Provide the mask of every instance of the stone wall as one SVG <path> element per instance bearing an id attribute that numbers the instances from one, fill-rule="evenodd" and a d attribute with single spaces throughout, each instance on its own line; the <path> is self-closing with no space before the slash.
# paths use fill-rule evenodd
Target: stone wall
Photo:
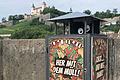
<path id="1" fill-rule="evenodd" d="M 114 41 L 110 40 L 109 45 L 112 45 L 110 46 L 109 47 L 109 80 L 120 80 L 120 33 L 116 33 L 107 35 L 109 38 L 114 39 L 112 40 Z"/>
<path id="2" fill-rule="evenodd" d="M 3 49 L 2 53 L 3 69 L 3 77 L 1 73 L 1 75 L 3 79 L 4 80 L 45 80 L 46 76 L 45 77 L 46 72 L 45 55 L 45 40 L 40 39 L 34 40 L 3 40 L 3 42 L 2 49 Z M 0 80 L 2 80 L 1 77 Z M 1 66 L 0 68 L 1 70 Z"/>
<path id="3" fill-rule="evenodd" d="M 114 76 L 114 80 L 120 80 L 120 39 L 115 39 L 114 42 L 114 46 L 115 46 L 114 50 L 115 56 L 115 65 L 114 72 L 115 70 Z"/>
<path id="4" fill-rule="evenodd" d="M 3 66 L 2 63 L 3 65 L 2 58 L 2 40 L 0 40 L 0 80 L 3 80 Z"/>

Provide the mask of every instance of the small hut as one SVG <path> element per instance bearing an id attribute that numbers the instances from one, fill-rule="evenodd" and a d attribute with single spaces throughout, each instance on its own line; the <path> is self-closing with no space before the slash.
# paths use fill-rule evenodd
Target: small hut
<path id="1" fill-rule="evenodd" d="M 86 33 L 93 34 L 99 34 L 100 32 L 100 26 L 101 22 L 105 21 L 103 20 L 98 18 L 84 13 L 76 12 L 72 12 L 74 13 L 69 13 L 61 16 L 49 19 L 49 21 L 51 21 L 55 23 L 56 27 L 56 34 L 59 34 L 57 33 L 58 31 L 58 27 L 57 23 L 63 24 L 64 35 L 65 34 L 88 34 Z"/>

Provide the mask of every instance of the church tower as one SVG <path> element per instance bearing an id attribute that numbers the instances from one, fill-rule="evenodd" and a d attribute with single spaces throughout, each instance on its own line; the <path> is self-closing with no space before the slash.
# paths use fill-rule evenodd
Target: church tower
<path id="1" fill-rule="evenodd" d="M 42 12 L 47 6 L 46 2 L 43 2 L 41 8 L 42 6 Z"/>
<path id="2" fill-rule="evenodd" d="M 33 10 L 35 7 L 35 5 L 33 3 L 32 6 Z"/>
<path id="3" fill-rule="evenodd" d="M 35 11 L 35 6 L 36 5 L 32 4 L 31 13 L 31 15 L 33 15 Z"/>

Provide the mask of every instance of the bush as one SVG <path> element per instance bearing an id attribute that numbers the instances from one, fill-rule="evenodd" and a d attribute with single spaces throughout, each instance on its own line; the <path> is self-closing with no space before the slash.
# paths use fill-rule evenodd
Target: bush
<path id="1" fill-rule="evenodd" d="M 39 25 L 44 25 L 44 22 L 39 22 L 39 18 L 35 18 L 31 20 L 33 21 L 30 22 L 30 26 Z"/>
<path id="2" fill-rule="evenodd" d="M 24 28 L 17 30 L 13 33 L 12 32 L 11 38 L 14 39 L 31 39 L 44 38 L 49 34 L 53 34 L 54 33 L 50 33 L 50 32 L 43 29 L 44 28 L 34 27 L 30 27 L 28 28 Z"/>
<path id="3" fill-rule="evenodd" d="M 0 28 L 5 28 L 7 26 L 5 25 L 0 25 Z"/>
<path id="4" fill-rule="evenodd" d="M 117 25 L 111 25 L 109 26 L 105 26 L 101 28 L 101 31 L 107 32 L 108 31 L 112 31 L 116 33 L 118 33 L 118 32 L 120 29 L 120 27 Z"/>

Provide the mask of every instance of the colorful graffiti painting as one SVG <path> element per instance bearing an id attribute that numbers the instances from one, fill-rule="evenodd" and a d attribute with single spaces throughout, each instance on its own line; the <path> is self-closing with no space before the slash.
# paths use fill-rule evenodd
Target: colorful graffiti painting
<path id="1" fill-rule="evenodd" d="M 82 38 L 54 38 L 50 40 L 49 43 L 49 60 L 50 64 L 49 69 L 50 73 L 49 73 L 50 75 L 49 80 L 83 80 L 84 76 L 83 73 L 84 75 L 83 71 L 83 67 L 84 53 L 83 55 L 84 51 L 84 39 Z"/>
<path id="2" fill-rule="evenodd" d="M 107 39 L 106 38 L 94 37 L 93 40 L 93 45 L 92 52 L 93 50 L 92 55 L 92 80 L 107 80 L 107 60 L 108 56 L 107 58 L 108 52 Z"/>

